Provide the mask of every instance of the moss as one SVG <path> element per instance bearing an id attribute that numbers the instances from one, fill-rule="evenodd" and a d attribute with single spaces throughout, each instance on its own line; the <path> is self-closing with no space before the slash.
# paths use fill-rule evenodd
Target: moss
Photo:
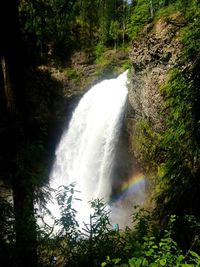
<path id="1" fill-rule="evenodd" d="M 153 170 L 157 169 L 158 162 L 158 158 L 160 158 L 160 145 L 161 137 L 159 133 L 154 131 L 151 127 L 147 120 L 141 119 L 140 120 L 136 122 L 135 127 L 134 134 L 134 138 L 132 141 L 132 149 L 134 152 L 137 158 L 147 171 L 148 170 Z"/>
<path id="2" fill-rule="evenodd" d="M 129 128 L 130 132 L 130 138 L 131 140 L 130 149 L 138 161 L 144 172 L 147 180 L 147 188 L 149 197 L 147 201 L 153 202 L 154 195 L 155 189 L 157 186 L 159 180 L 158 176 L 158 172 L 160 172 L 159 167 L 164 160 L 164 153 L 163 149 L 161 145 L 162 137 L 160 133 L 153 130 L 148 120 L 140 119 L 135 122 L 131 128 Z"/>
<path id="3" fill-rule="evenodd" d="M 124 71 L 128 68 L 130 67 L 130 62 L 128 58 L 128 53 L 124 51 L 118 50 L 108 49 L 102 53 L 96 60 L 96 75 L 101 78 L 111 77 L 115 77 L 119 75 L 120 73 Z"/>
<path id="4" fill-rule="evenodd" d="M 175 3 L 171 4 L 160 9 L 156 12 L 154 20 L 156 21 L 160 19 L 161 18 L 166 18 L 170 16 L 180 10 L 178 5 L 177 3 L 173 4 Z"/>
<path id="5" fill-rule="evenodd" d="M 69 67 L 65 69 L 64 70 L 64 74 L 70 79 L 78 79 L 80 77 L 80 73 L 75 69 L 73 68 L 69 68 Z"/>

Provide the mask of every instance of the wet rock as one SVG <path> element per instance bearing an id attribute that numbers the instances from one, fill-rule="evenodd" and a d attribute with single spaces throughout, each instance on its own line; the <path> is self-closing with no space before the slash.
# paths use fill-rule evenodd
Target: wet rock
<path id="1" fill-rule="evenodd" d="M 146 118 L 151 124 L 154 129 L 163 129 L 163 115 L 161 115 L 163 110 L 163 96 L 160 88 L 166 81 L 168 77 L 168 71 L 175 65 L 178 60 L 182 46 L 179 40 L 180 23 L 183 20 L 179 12 L 177 15 L 173 15 L 173 21 L 177 21 L 177 23 L 169 23 L 170 18 L 166 19 L 160 19 L 152 28 L 152 24 L 146 27 L 144 31 L 149 33 L 132 43 L 132 49 L 130 53 L 130 58 L 133 66 L 131 75 L 131 79 L 129 87 L 129 102 L 132 108 L 133 112 L 128 115 L 135 119 L 142 118 Z"/>

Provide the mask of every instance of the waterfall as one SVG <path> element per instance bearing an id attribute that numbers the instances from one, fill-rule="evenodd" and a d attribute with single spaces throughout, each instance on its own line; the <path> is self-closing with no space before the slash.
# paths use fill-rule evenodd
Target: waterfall
<path id="1" fill-rule="evenodd" d="M 115 155 L 115 148 L 118 141 L 121 126 L 123 120 L 127 95 L 127 89 L 126 85 L 127 79 L 127 72 L 125 72 L 115 79 L 105 80 L 94 86 L 83 96 L 73 114 L 67 130 L 63 134 L 56 151 L 56 156 L 50 177 L 50 184 L 52 188 L 57 188 L 61 185 L 68 185 L 76 181 L 76 189 L 81 192 L 80 197 L 82 201 L 78 203 L 75 208 L 78 212 L 78 218 L 79 222 L 84 221 L 88 221 L 90 210 L 87 202 L 96 198 L 104 198 L 105 201 L 108 201 L 112 190 L 112 181 L 111 177 L 113 162 Z M 54 205 L 53 212 L 55 214 L 56 207 Z"/>

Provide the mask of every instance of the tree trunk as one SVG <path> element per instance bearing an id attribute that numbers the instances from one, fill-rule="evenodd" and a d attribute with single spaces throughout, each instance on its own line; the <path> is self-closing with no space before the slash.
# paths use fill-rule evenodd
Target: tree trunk
<path id="1" fill-rule="evenodd" d="M 9 165 L 13 192 L 15 219 L 16 243 L 16 263 L 17 267 L 37 267 L 37 249 L 36 228 L 36 224 L 34 216 L 33 197 L 33 185 L 30 177 L 23 175 L 23 171 L 17 160 L 18 150 L 21 149 L 26 138 L 28 138 L 26 118 L 27 114 L 26 109 L 25 93 L 23 80 L 24 78 L 24 65 L 22 49 L 22 42 L 20 36 L 18 13 L 18 0 L 0 0 L 0 32 L 1 36 L 0 49 L 0 56 L 4 82 L 4 88 L 7 105 L 7 115 L 8 135 L 5 140 L 7 149 L 9 155 L 7 164 Z"/>
<path id="2" fill-rule="evenodd" d="M 14 209 L 15 213 L 15 219 L 16 241 L 16 261 L 18 267 L 37 267 L 37 248 L 36 237 L 37 239 L 36 232 L 36 222 L 34 216 L 34 212 L 32 186 L 29 182 L 24 179 L 17 179 L 13 184 Z M 28 181 L 28 176 L 27 179 Z"/>
<path id="3" fill-rule="evenodd" d="M 154 9 L 153 0 L 149 0 L 150 2 L 150 10 L 151 18 L 155 17 L 154 16 Z"/>
<path id="4" fill-rule="evenodd" d="M 3 58 L 2 56 L 1 60 L 2 70 L 3 74 L 4 86 L 5 95 L 7 103 L 7 105 L 8 109 L 13 110 L 14 110 L 14 96 L 13 94 L 11 81 L 9 73 L 9 67 L 4 56 Z"/>

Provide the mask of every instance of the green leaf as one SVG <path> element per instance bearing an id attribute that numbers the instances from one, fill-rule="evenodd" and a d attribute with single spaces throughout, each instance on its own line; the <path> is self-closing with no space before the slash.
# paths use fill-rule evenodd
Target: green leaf
<path id="1" fill-rule="evenodd" d="M 152 248 L 157 249 L 159 247 L 157 245 L 153 245 Z"/>
<path id="2" fill-rule="evenodd" d="M 138 261 L 141 259 L 138 259 L 134 257 L 134 258 L 129 259 L 129 262 L 128 260 L 130 267 L 139 267 L 140 266 L 140 262 Z"/>
<path id="3" fill-rule="evenodd" d="M 117 259 L 112 259 L 112 261 L 113 263 L 117 264 L 122 260 L 119 258 L 115 258 Z"/>
<path id="4" fill-rule="evenodd" d="M 176 261 L 176 263 L 181 263 L 184 259 L 185 257 L 183 255 L 179 255 Z"/>
<path id="5" fill-rule="evenodd" d="M 200 256 L 195 252 L 194 251 L 190 251 L 190 254 L 194 257 L 200 259 Z"/>
<path id="6" fill-rule="evenodd" d="M 159 262 L 161 266 L 165 266 L 166 264 L 166 259 L 161 259 Z"/>

